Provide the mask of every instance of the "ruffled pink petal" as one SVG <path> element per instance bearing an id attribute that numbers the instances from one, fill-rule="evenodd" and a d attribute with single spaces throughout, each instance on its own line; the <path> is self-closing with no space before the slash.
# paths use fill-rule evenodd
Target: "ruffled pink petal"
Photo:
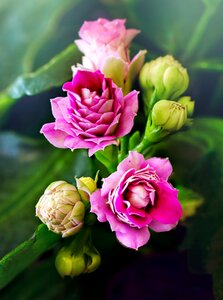
<path id="1" fill-rule="evenodd" d="M 178 221 L 182 216 L 182 208 L 180 203 L 177 197 L 178 195 L 178 191 L 172 187 L 169 183 L 165 182 L 160 182 L 157 189 L 156 193 L 156 197 L 155 204 L 150 210 L 150 214 L 154 220 L 164 224 L 176 224 Z"/>
<path id="2" fill-rule="evenodd" d="M 96 214 L 98 219 L 98 221 L 102 222 L 106 222 L 107 221 L 106 212 L 110 213 L 109 212 L 109 209 L 106 204 L 107 199 L 101 195 L 101 190 L 97 190 L 91 194 L 90 197 L 91 209 L 90 211 Z"/>
<path id="3" fill-rule="evenodd" d="M 153 167 L 156 171 L 157 174 L 161 179 L 166 180 L 168 179 L 172 172 L 172 166 L 168 158 L 163 158 L 153 157 L 147 160 L 147 161 L 151 167 Z"/>
<path id="4" fill-rule="evenodd" d="M 121 115 L 121 116 L 118 129 L 116 133 L 117 137 L 120 137 L 125 135 L 129 133 L 131 130 L 134 124 L 134 119 L 137 113 L 138 109 L 138 92 L 134 90 L 135 91 L 133 91 L 126 95 L 124 99 L 125 103 L 124 109 Z"/>
<path id="5" fill-rule="evenodd" d="M 120 170 L 113 173 L 109 176 L 108 177 L 103 179 L 103 183 L 102 187 L 101 192 L 103 196 L 108 195 L 109 192 L 115 188 L 118 184 L 123 174 L 124 173 Z"/>
<path id="6" fill-rule="evenodd" d="M 164 232 L 169 231 L 176 227 L 177 223 L 173 224 L 163 224 L 154 220 L 149 224 L 149 228 L 156 232 Z"/>
<path id="7" fill-rule="evenodd" d="M 123 160 L 119 165 L 118 167 L 118 171 L 128 171 L 130 169 L 137 169 L 135 170 L 141 169 L 142 165 L 146 164 L 145 163 L 145 160 L 142 154 L 141 154 L 136 151 L 130 151 L 128 157 Z"/>
<path id="8" fill-rule="evenodd" d="M 59 106 L 59 102 L 65 98 L 63 97 L 57 97 L 55 98 L 50 100 L 51 104 L 52 113 L 55 119 L 63 119 L 63 115 Z"/>
<path id="9" fill-rule="evenodd" d="M 52 123 L 48 123 L 43 125 L 40 131 L 40 133 L 44 134 L 45 138 L 53 145 L 56 147 L 61 148 L 66 148 L 66 145 L 65 147 L 64 142 L 68 134 L 60 130 L 55 130 L 55 124 L 54 122 Z"/>
<path id="10" fill-rule="evenodd" d="M 95 152 L 96 152 L 100 150 L 104 150 L 104 148 L 110 145 L 118 145 L 118 142 L 116 140 L 112 139 L 110 140 L 105 140 L 98 144 L 96 144 L 92 147 L 89 147 L 89 149 L 88 154 L 90 158 Z"/>
<path id="11" fill-rule="evenodd" d="M 150 237 L 150 233 L 147 227 L 146 227 L 139 229 L 133 228 L 127 225 L 125 225 L 126 227 L 126 231 L 127 232 L 123 233 L 119 231 L 116 231 L 116 236 L 120 243 L 125 246 L 133 249 L 138 250 L 138 248 L 146 244 L 148 241 Z"/>
<path id="12" fill-rule="evenodd" d="M 137 35 L 140 33 L 140 30 L 132 29 L 128 29 L 126 30 L 125 43 L 125 47 L 128 47 L 130 43 L 133 39 Z"/>
<path id="13" fill-rule="evenodd" d="M 94 146 L 94 143 L 86 141 L 87 140 L 82 139 L 78 136 L 72 135 L 74 136 L 67 136 L 64 142 L 65 147 L 70 149 L 72 150 L 76 149 L 80 149 L 89 148 Z"/>

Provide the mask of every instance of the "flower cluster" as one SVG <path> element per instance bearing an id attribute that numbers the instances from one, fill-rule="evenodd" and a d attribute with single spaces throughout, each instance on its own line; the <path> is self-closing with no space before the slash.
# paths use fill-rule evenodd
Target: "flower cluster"
<path id="1" fill-rule="evenodd" d="M 152 145 L 159 142 L 165 137 L 191 124 L 191 118 L 194 108 L 194 103 L 189 96 L 182 96 L 189 84 L 189 77 L 186 69 L 170 55 L 158 58 L 152 61 L 144 63 L 147 50 L 141 50 L 131 60 L 130 55 L 130 46 L 133 39 L 139 34 L 139 30 L 133 29 L 126 29 L 124 19 L 109 20 L 101 18 L 95 21 L 84 22 L 79 32 L 80 39 L 74 41 L 83 54 L 82 63 L 72 66 L 73 76 L 71 81 L 65 83 L 62 87 L 67 96 L 51 99 L 52 113 L 56 121 L 42 126 L 41 133 L 56 147 L 74 149 L 88 149 L 89 156 L 95 156 L 108 170 L 109 176 L 98 181 L 98 173 L 95 179 L 88 177 L 76 178 L 76 187 L 63 181 L 54 182 L 48 187 L 36 206 L 36 215 L 53 231 L 60 234 L 64 237 L 74 234 L 74 239 L 71 244 L 62 248 L 57 256 L 56 265 L 59 273 L 63 276 L 74 276 L 95 270 L 100 265 L 100 256 L 98 250 L 93 246 L 88 229 L 93 225 L 97 218 L 99 222 L 108 222 L 115 233 L 118 241 L 126 247 L 136 250 L 147 243 L 150 237 L 150 230 L 157 232 L 169 231 L 175 227 L 184 214 L 178 196 L 178 191 L 171 183 L 172 165 L 167 157 L 149 157 L 149 150 Z M 135 126 L 135 120 L 139 107 L 143 107 L 144 120 L 140 123 L 145 125 L 144 132 L 140 132 Z M 134 83 L 138 78 L 141 91 L 133 89 Z M 84 256 L 89 258 L 89 264 L 84 260 Z M 143 105 L 139 105 L 140 100 Z"/>

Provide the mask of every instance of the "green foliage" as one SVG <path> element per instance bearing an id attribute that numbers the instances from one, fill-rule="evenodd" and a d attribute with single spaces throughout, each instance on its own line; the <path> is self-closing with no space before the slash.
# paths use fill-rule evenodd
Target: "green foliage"
<path id="1" fill-rule="evenodd" d="M 72 65 L 80 61 L 81 55 L 76 46 L 72 44 L 59 54 L 52 59 L 51 61 L 34 72 L 25 74 L 18 77 L 10 86 L 7 91 L 8 95 L 12 98 L 20 98 L 25 95 L 34 95 L 50 89 L 51 88 L 59 86 L 64 82 L 72 78 L 71 65 Z"/>
<path id="2" fill-rule="evenodd" d="M 37 229 L 32 237 L 28 240 L 21 244 L 10 252 L 5 256 L 3 258 L 0 262 L 0 290 L 4 287 L 15 277 L 35 260 L 43 253 L 51 248 L 55 243 L 59 241 L 60 235 L 54 233 L 48 230 L 45 224 L 41 224 Z"/>
<path id="3" fill-rule="evenodd" d="M 59 0 L 50 0 L 44 1 L 34 0 L 30 2 L 21 0 L 2 0 L 0 7 L 1 33 L 0 43 L 1 63 L 1 73 L 0 90 L 3 89 L 16 79 L 16 77 L 24 73 L 31 72 L 33 68 L 36 57 L 41 48 L 47 41 L 51 35 L 56 34 L 56 27 L 58 22 L 70 7 L 77 4 L 79 0 L 66 0 L 62 2 Z"/>

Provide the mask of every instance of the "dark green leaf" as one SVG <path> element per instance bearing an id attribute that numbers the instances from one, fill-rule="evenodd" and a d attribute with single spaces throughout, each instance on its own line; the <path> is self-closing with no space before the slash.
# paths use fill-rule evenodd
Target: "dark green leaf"
<path id="1" fill-rule="evenodd" d="M 66 49 L 58 55 L 51 60 L 51 61 L 34 72 L 19 76 L 12 84 L 8 89 L 8 93 L 11 98 L 20 98 L 24 95 L 34 95 L 58 86 L 62 85 L 66 80 L 72 79 L 71 65 L 75 64 L 81 60 L 81 55 L 76 46 L 72 44 Z"/>
<path id="2" fill-rule="evenodd" d="M 32 71 L 35 58 L 41 48 L 49 39 L 51 35 L 55 35 L 57 31 L 56 26 L 59 21 L 66 12 L 73 6 L 77 5 L 78 0 L 65 0 L 62 2 L 59 0 L 48 0 L 44 1 L 34 0 L 30 2 L 21 0 L 2 0 L 0 8 L 1 31 L 0 42 L 0 57 L 1 61 L 0 80 L 0 90 L 5 88 L 7 86 L 20 75 L 24 73 L 28 73 Z"/>

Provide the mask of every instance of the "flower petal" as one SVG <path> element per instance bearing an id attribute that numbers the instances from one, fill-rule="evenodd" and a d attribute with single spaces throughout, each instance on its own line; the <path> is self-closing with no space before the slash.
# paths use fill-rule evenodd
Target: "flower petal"
<path id="1" fill-rule="evenodd" d="M 168 179 L 172 172 L 172 166 L 168 158 L 163 158 L 153 157 L 147 160 L 147 161 L 151 167 L 153 167 L 156 171 L 157 174 L 161 179 L 166 180 Z"/>
<path id="2" fill-rule="evenodd" d="M 107 199 L 101 195 L 101 190 L 97 190 L 91 194 L 90 197 L 91 209 L 90 211 L 96 214 L 99 221 L 102 222 L 106 222 L 107 220 L 106 213 L 109 209 L 106 204 L 106 201 Z"/>
<path id="3" fill-rule="evenodd" d="M 124 109 L 121 115 L 120 122 L 119 120 L 119 125 L 118 129 L 116 133 L 117 137 L 121 137 L 129 133 L 131 130 L 134 124 L 134 119 L 137 113 L 138 109 L 138 92 L 134 90 L 135 91 L 133 91 L 126 95 L 124 99 L 125 103 Z"/>
<path id="4" fill-rule="evenodd" d="M 44 135 L 49 142 L 56 147 L 61 148 L 66 148 L 66 145 L 65 147 L 64 142 L 68 134 L 60 130 L 55 130 L 55 124 L 54 122 L 52 123 L 48 123 L 43 125 L 40 131 L 40 133 L 44 134 Z"/>
<path id="5" fill-rule="evenodd" d="M 175 189 L 168 183 L 164 181 L 165 182 L 160 182 L 157 188 L 156 195 L 155 205 L 151 208 L 150 213 L 150 214 L 154 220 L 164 224 L 176 224 L 178 221 L 182 216 L 182 208 L 180 203 L 177 197 L 179 192 Z"/>
<path id="6" fill-rule="evenodd" d="M 126 229 L 126 231 L 125 233 L 118 231 L 116 231 L 116 236 L 120 243 L 125 246 L 133 249 L 138 250 L 138 248 L 146 244 L 148 241 L 150 237 L 150 233 L 147 227 L 144 227 L 140 229 L 133 228 L 127 225 L 125 225 Z"/>
<path id="7" fill-rule="evenodd" d="M 156 232 L 164 232 L 169 231 L 174 228 L 176 227 L 177 223 L 173 224 L 163 224 L 154 220 L 149 224 L 149 228 Z"/>
<path id="8" fill-rule="evenodd" d="M 128 157 L 123 160 L 119 165 L 118 167 L 118 171 L 128 171 L 130 169 L 134 169 L 138 170 L 145 166 L 145 160 L 142 154 L 141 154 L 136 151 L 130 151 Z"/>

